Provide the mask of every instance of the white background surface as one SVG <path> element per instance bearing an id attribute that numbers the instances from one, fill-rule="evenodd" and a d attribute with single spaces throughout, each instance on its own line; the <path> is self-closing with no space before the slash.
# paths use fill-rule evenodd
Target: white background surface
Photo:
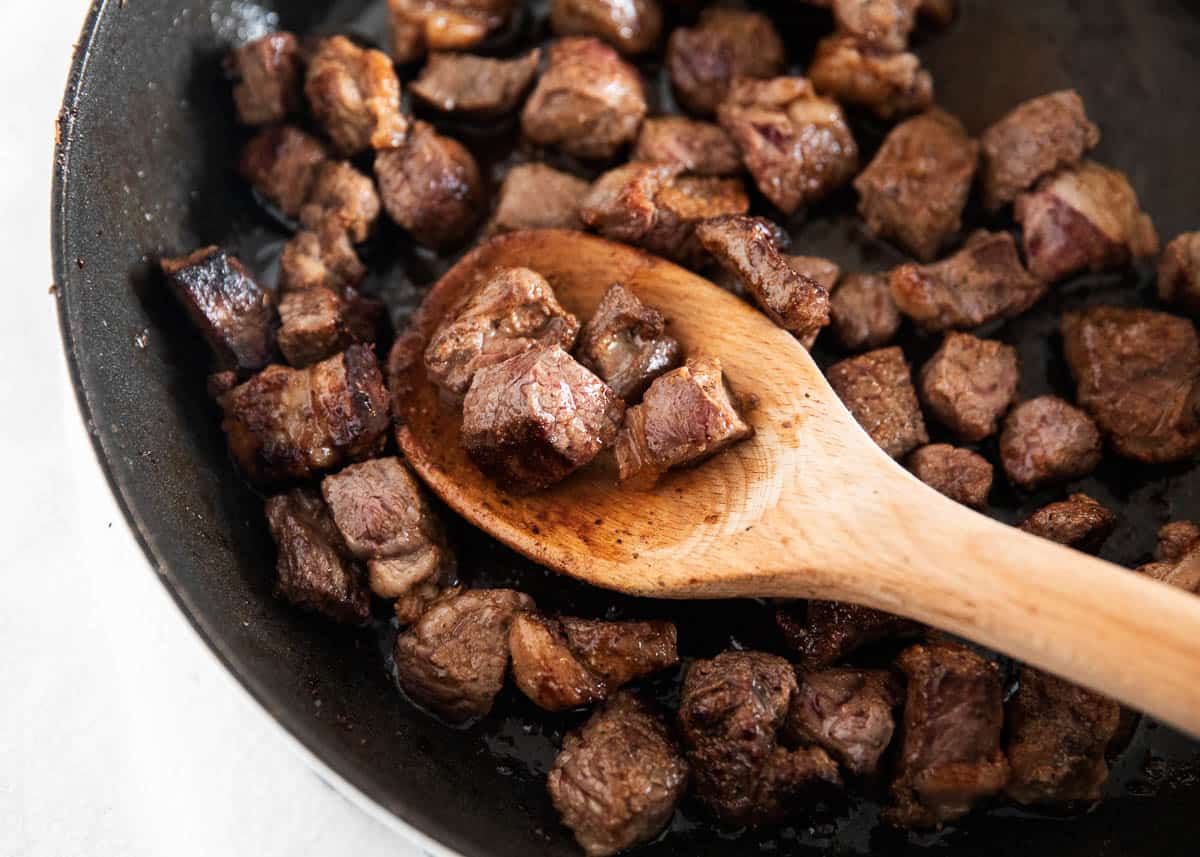
<path id="1" fill-rule="evenodd" d="M 54 123 L 76 38 L 88 9 L 85 0 L 4 0 L 0 48 L 0 243 L 4 248 L 4 307 L 0 314 L 0 348 L 6 360 L 0 374 L 0 441 L 7 483 L 0 495 L 3 588 L 0 592 L 0 856 L 168 855 L 326 855 L 414 857 L 420 852 L 320 781 L 283 735 L 210 654 L 151 572 L 112 499 L 88 443 L 67 379 L 51 295 L 49 208 Z"/>

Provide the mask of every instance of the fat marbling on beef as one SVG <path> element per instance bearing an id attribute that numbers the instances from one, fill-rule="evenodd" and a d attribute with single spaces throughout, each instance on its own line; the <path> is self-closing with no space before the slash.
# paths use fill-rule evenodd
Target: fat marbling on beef
<path id="1" fill-rule="evenodd" d="M 1037 510 L 1019 526 L 1022 530 L 1076 549 L 1092 552 L 1096 551 L 1112 532 L 1117 522 L 1116 514 L 1091 497 L 1083 493 L 1074 493 L 1065 500 L 1050 504 Z"/>
<path id="2" fill-rule="evenodd" d="M 861 426 L 888 455 L 900 459 L 919 446 L 928 443 L 929 439 L 912 381 L 909 366 L 900 348 L 893 346 L 846 359 L 830 366 L 826 373 L 829 383 Z"/>
<path id="3" fill-rule="evenodd" d="M 776 621 L 783 636 L 789 647 L 795 654 L 801 668 L 810 671 L 825 668 L 848 657 L 859 650 L 881 642 L 910 637 L 920 632 L 921 626 L 917 623 L 899 616 L 859 605 L 830 601 L 813 600 L 806 602 L 797 602 L 776 612 Z"/>
<path id="4" fill-rule="evenodd" d="M 850 35 L 836 34 L 819 41 L 808 75 L 817 92 L 846 104 L 854 104 L 868 108 L 881 118 L 888 119 L 925 110 L 932 105 L 934 94 L 933 79 L 929 72 L 922 68 L 919 58 L 911 52 L 885 50 Z"/>
<path id="5" fill-rule="evenodd" d="M 709 7 L 702 12 L 697 27 L 679 27 L 673 30 L 668 42 L 665 63 L 676 99 L 690 112 L 710 116 L 725 98 L 731 84 L 737 78 L 770 78 L 782 72 L 786 64 L 786 52 L 782 40 L 769 18 L 757 12 L 723 7 Z"/>
<path id="6" fill-rule="evenodd" d="M 593 36 L 601 38 L 625 54 L 636 54 L 648 51 L 655 47 L 662 32 L 663 16 L 659 0 L 550 0 L 550 27 L 557 36 Z"/>
<path id="7" fill-rule="evenodd" d="M 514 165 L 508 172 L 501 185 L 495 212 L 487 228 L 489 235 L 519 230 L 555 228 L 568 229 L 583 229 L 583 223 L 580 217 L 580 206 L 590 187 L 584 180 L 540 163 Z"/>
<path id="8" fill-rule="evenodd" d="M 1157 289 L 1160 300 L 1175 306 L 1183 312 L 1193 317 L 1200 317 L 1200 231 L 1180 234 L 1165 247 L 1158 269 Z"/>
<path id="9" fill-rule="evenodd" d="M 308 65 L 304 90 L 313 114 L 329 136 L 340 153 L 348 156 L 370 149 L 385 150 L 401 145 L 407 132 L 407 119 L 400 111 L 400 85 L 390 58 L 380 51 L 360 47 L 344 36 L 336 35 L 320 42 Z"/>
<path id="10" fill-rule="evenodd" d="M 986 506 L 993 479 L 993 466 L 982 455 L 967 449 L 939 443 L 923 446 L 909 455 L 906 462 L 908 469 L 920 480 L 949 498 L 970 508 L 981 509 Z"/>
<path id="11" fill-rule="evenodd" d="M 1023 402 L 1014 407 L 1005 419 L 999 440 L 999 450 L 1002 464 L 1009 479 L 1019 486 L 1030 489 L 1049 483 L 1071 480 L 1088 475 L 1099 465 L 1102 452 L 1101 438 L 1095 424 L 1084 412 L 1055 396 L 1045 395 Z"/>
<path id="12" fill-rule="evenodd" d="M 741 168 L 740 154 L 732 139 L 719 125 L 678 116 L 649 117 L 643 122 L 631 157 L 632 160 L 671 166 L 682 172 L 720 176 L 736 174 Z"/>
<path id="13" fill-rule="evenodd" d="M 894 710 L 903 698 L 902 686 L 895 675 L 885 670 L 828 669 L 801 673 L 798 677 L 798 690 L 791 703 L 783 729 L 784 739 L 792 743 L 816 745 L 830 754 L 854 775 L 868 776 L 876 773 L 895 731 Z"/>
<path id="14" fill-rule="evenodd" d="M 582 330 L 576 356 L 580 362 L 608 384 L 618 396 L 628 401 L 639 397 L 654 379 L 677 366 L 682 358 L 681 348 L 676 340 L 665 333 L 666 320 L 659 311 L 642 303 L 631 291 L 619 283 L 614 283 L 607 289 L 594 313 Z"/>
<path id="15" fill-rule="evenodd" d="M 332 219 L 324 222 L 315 230 L 300 230 L 284 244 L 280 259 L 279 287 L 281 292 L 298 291 L 321 287 L 337 292 L 356 286 L 366 277 L 367 271 L 357 254 L 342 224 Z"/>
<path id="16" fill-rule="evenodd" d="M 977 442 L 995 433 L 1000 420 L 1015 398 L 1019 380 L 1019 363 L 1016 349 L 998 341 L 978 338 L 970 334 L 952 332 L 947 334 L 938 350 L 920 370 L 918 381 L 920 398 L 932 415 L 964 441 Z"/>
<path id="17" fill-rule="evenodd" d="M 513 111 L 532 85 L 542 53 L 536 48 L 524 54 L 509 60 L 455 53 L 434 53 L 430 55 L 417 80 L 409 85 L 409 92 L 426 104 L 444 113 L 461 114 L 482 118 L 502 115 Z"/>
<path id="18" fill-rule="evenodd" d="M 233 97 L 239 120 L 245 125 L 266 125 L 282 121 L 290 114 L 297 112 L 302 106 L 301 82 L 303 77 L 303 61 L 299 40 L 291 32 L 279 31 L 248 42 L 234 49 L 225 60 L 225 71 L 238 80 L 233 88 Z"/>
<path id="19" fill-rule="evenodd" d="M 857 351 L 880 348 L 892 340 L 899 329 L 901 317 L 892 295 L 887 273 L 847 273 L 833 291 L 830 300 L 830 330 L 838 346 L 847 351 Z"/>
<path id="20" fill-rule="evenodd" d="M 391 29 L 392 57 L 398 63 L 409 63 L 422 57 L 428 51 L 459 51 L 471 48 L 483 41 L 488 35 L 504 26 L 510 19 L 513 9 L 513 0 L 388 0 Z"/>

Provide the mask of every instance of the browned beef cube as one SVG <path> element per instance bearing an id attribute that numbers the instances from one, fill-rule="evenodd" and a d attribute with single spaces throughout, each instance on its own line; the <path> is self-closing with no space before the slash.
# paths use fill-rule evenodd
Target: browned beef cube
<path id="1" fill-rule="evenodd" d="M 1100 271 L 1121 267 L 1132 259 L 1154 255 L 1159 249 L 1158 237 L 1150 217 L 1140 210 L 1136 194 L 1123 174 L 1090 161 L 1084 161 L 1076 167 L 1065 169 L 1043 178 L 1033 190 L 1019 195 L 1014 208 L 1015 219 L 1023 226 L 1023 246 L 1030 271 L 1044 281 L 1052 282 L 1084 270 Z"/>
<path id="2" fill-rule="evenodd" d="M 230 53 L 225 62 L 226 71 L 237 80 L 232 92 L 239 120 L 245 125 L 265 125 L 279 122 L 302 107 L 301 84 L 303 69 L 303 61 L 298 40 L 291 32 L 275 32 L 239 46 Z"/>
<path id="3" fill-rule="evenodd" d="M 1047 285 L 1028 273 L 1020 261 L 1013 238 L 1008 232 L 994 233 L 979 231 L 971 236 L 959 252 L 938 263 L 926 265 L 904 264 L 893 270 L 890 280 L 893 297 L 901 311 L 925 330 L 969 329 L 999 319 L 1017 317 L 1045 294 Z"/>
<path id="4" fill-rule="evenodd" d="M 456 53 L 435 53 L 430 56 L 418 79 L 409 86 L 410 93 L 435 109 L 448 113 L 465 114 L 477 117 L 491 117 L 506 114 L 514 110 L 532 85 L 542 51 L 536 48 L 510 61 Z"/>
<path id="5" fill-rule="evenodd" d="M 510 268 L 496 271 L 460 304 L 444 317 L 430 339 L 424 358 L 429 379 L 452 396 L 464 396 L 476 373 L 482 368 L 500 363 L 529 349 L 556 344 L 568 351 L 573 345 L 579 330 L 579 321 L 559 304 L 549 283 L 540 275 L 526 268 Z"/>
<path id="6" fill-rule="evenodd" d="M 209 374 L 206 380 L 206 392 L 211 399 L 216 400 L 222 395 L 237 386 L 239 382 L 238 373 L 234 370 L 223 370 Z"/>
<path id="7" fill-rule="evenodd" d="M 859 423 L 882 449 L 898 460 L 929 440 L 924 421 L 912 383 L 909 367 L 899 347 L 888 347 L 846 359 L 829 367 L 826 374 L 830 384 Z"/>
<path id="8" fill-rule="evenodd" d="M 372 455 L 381 445 L 390 422 L 389 401 L 372 347 L 354 344 L 344 352 L 302 370 L 273 364 L 218 399 L 224 414 L 223 425 L 233 457 L 246 477 L 260 484 L 303 477 Z"/>
<path id="9" fill-rule="evenodd" d="M 818 93 L 848 104 L 859 105 L 869 109 L 881 118 L 888 119 L 925 110 L 932 105 L 934 93 L 932 75 L 921 66 L 919 58 L 914 53 L 882 49 L 845 34 L 836 34 L 819 41 L 808 75 Z"/>
<path id="10" fill-rule="evenodd" d="M 932 827 L 966 814 L 976 801 L 1001 792 L 1008 778 L 1008 764 L 999 747 L 1003 719 L 1002 684 L 996 666 L 965 647 L 949 642 L 914 645 L 901 654 L 896 663 L 909 679 L 904 711 L 901 749 L 892 789 L 893 805 L 884 811 L 885 821 L 904 827 Z"/>
<path id="11" fill-rule="evenodd" d="M 752 435 L 754 430 L 744 422 L 725 381 L 719 359 L 708 357 L 688 360 L 686 365 L 661 376 L 650 385 L 641 404 L 627 410 L 625 422 L 617 438 L 615 453 L 621 482 L 632 480 L 640 487 L 649 487 L 668 469 L 697 463 Z"/>
<path id="12" fill-rule="evenodd" d="M 632 160 L 671 166 L 682 172 L 721 176 L 735 174 L 742 168 L 739 151 L 727 133 L 716 124 L 694 120 L 679 116 L 663 116 L 646 119 L 643 123 L 632 156 Z"/>
<path id="13" fill-rule="evenodd" d="M 518 494 L 547 488 L 588 463 L 615 440 L 624 411 L 624 403 L 602 381 L 578 363 L 557 344 L 535 349 L 477 371 L 463 403 L 462 442 L 474 462 L 504 489 Z"/>
<path id="14" fill-rule="evenodd" d="M 838 264 L 827 258 L 812 256 L 784 254 L 784 260 L 794 271 L 816 282 L 828 292 L 832 292 L 840 277 L 841 270 Z"/>
<path id="15" fill-rule="evenodd" d="M 859 209 L 869 232 L 878 237 L 893 239 L 923 262 L 933 261 L 940 248 L 958 231 L 978 160 L 979 145 L 969 138 L 961 122 L 942 110 L 935 108 L 897 126 L 890 132 L 873 160 L 853 183 L 860 196 Z"/>
<path id="16" fill-rule="evenodd" d="M 501 233 L 526 229 L 560 228 L 565 229 L 580 229 L 584 226 L 579 215 L 580 206 L 590 187 L 587 181 L 538 163 L 516 165 L 511 168 L 505 177 L 499 192 L 499 199 L 494 216 L 488 228 L 488 233 Z"/>
<path id="17" fill-rule="evenodd" d="M 1020 525 L 1022 530 L 1076 549 L 1092 552 L 1096 551 L 1116 527 L 1117 515 L 1086 494 L 1076 492 L 1066 500 L 1050 504 L 1036 511 Z"/>
<path id="18" fill-rule="evenodd" d="M 363 298 L 352 291 L 347 292 L 348 300 L 324 286 L 306 290 L 286 292 L 278 305 L 281 324 L 278 336 L 279 348 L 290 365 L 301 368 L 324 359 L 348 347 L 355 342 L 374 342 L 383 308 L 378 302 Z"/>
<path id="19" fill-rule="evenodd" d="M 1159 463 L 1183 460 L 1200 450 L 1200 345 L 1194 325 L 1186 319 L 1144 309 L 1100 307 L 1063 315 L 1062 327 L 1066 358 L 1077 385 L 1077 401 L 1091 415 L 1119 454 L 1142 461 Z"/>
<path id="20" fill-rule="evenodd" d="M 407 132 L 407 119 L 400 111 L 400 85 L 390 58 L 380 51 L 361 48 L 345 37 L 338 35 L 321 41 L 310 61 L 305 80 L 304 90 L 314 116 L 322 126 L 341 154 L 351 155 L 370 149 L 385 150 L 400 146 Z"/>
<path id="21" fill-rule="evenodd" d="M 398 63 L 408 63 L 423 56 L 426 51 L 459 51 L 471 48 L 483 41 L 489 34 L 505 25 L 512 13 L 513 0 L 388 0 L 392 37 L 393 59 Z"/>
<path id="22" fill-rule="evenodd" d="M 321 165 L 299 215 L 301 223 L 309 230 L 319 230 L 326 221 L 332 221 L 345 231 L 352 242 L 365 241 L 370 235 L 380 210 L 380 201 L 372 180 L 345 161 L 330 161 Z"/>
<path id="23" fill-rule="evenodd" d="M 858 148 L 843 113 L 837 102 L 816 95 L 810 83 L 802 77 L 781 77 L 768 80 L 741 78 L 735 80 L 718 109 L 718 120 L 739 148 L 744 163 L 762 193 L 784 214 L 793 214 L 800 206 L 815 202 L 849 181 L 858 170 Z"/>
<path id="24" fill-rule="evenodd" d="M 702 13 L 698 26 L 675 28 L 669 38 L 666 55 L 666 65 L 675 97 L 689 111 L 703 115 L 712 115 L 724 99 L 732 82 L 739 77 L 767 78 L 782 73 L 786 63 L 785 47 L 770 19 L 757 12 L 711 6 Z"/>
<path id="25" fill-rule="evenodd" d="M 1007 705 L 1007 754 L 1011 771 L 1006 793 L 1021 804 L 1042 804 L 1081 800 L 1097 801 L 1109 774 L 1105 759 L 1106 749 L 1117 730 L 1120 718 L 1120 705 L 1109 699 L 1028 666 L 1020 669 L 1019 688 Z"/>
<path id="26" fill-rule="evenodd" d="M 665 319 L 659 311 L 642 303 L 635 295 L 619 283 L 614 283 L 605 293 L 591 318 L 583 328 L 576 356 L 582 364 L 593 371 L 623 399 L 629 400 L 640 396 L 655 378 L 678 365 L 682 357 L 679 343 L 665 333 Z"/>
<path id="27" fill-rule="evenodd" d="M 572 652 L 594 673 L 600 676 L 607 684 L 610 691 L 635 679 L 669 667 L 678 662 L 676 629 L 673 623 L 661 620 L 610 622 L 563 616 L 560 621 Z"/>
<path id="28" fill-rule="evenodd" d="M 322 287 L 338 292 L 356 286 L 365 278 L 367 270 L 358 257 L 344 228 L 335 220 L 327 220 L 315 230 L 301 230 L 285 243 L 280 260 L 279 288 L 282 292 L 297 291 Z"/>
<path id="29" fill-rule="evenodd" d="M 391 218 L 421 243 L 437 247 L 450 246 L 463 240 L 475 224 L 482 210 L 484 190 L 478 167 L 472 154 L 456 140 L 439 134 L 426 122 L 416 121 L 403 146 L 378 153 L 375 162 L 375 173 L 384 207 Z"/>
<path id="30" fill-rule="evenodd" d="M 317 177 L 319 169 L 328 156 L 323 143 L 296 128 L 284 125 L 266 128 L 247 143 L 243 150 L 239 165 L 240 173 L 268 203 L 274 206 L 286 217 L 297 218 Z"/>
<path id="31" fill-rule="evenodd" d="M 831 7 L 836 24 L 840 30 L 865 42 L 886 50 L 897 51 L 906 49 L 909 33 L 913 30 L 919 0 L 832 0 Z"/>
<path id="32" fill-rule="evenodd" d="M 1075 90 L 1062 90 L 1024 102 L 986 130 L 981 138 L 983 187 L 985 206 L 994 211 L 1013 200 L 1043 177 L 1061 168 L 1077 165 L 1086 153 L 1100 142 L 1100 131 L 1087 117 L 1082 99 Z"/>
<path id="33" fill-rule="evenodd" d="M 940 348 L 920 370 L 918 384 L 921 399 L 931 414 L 965 441 L 977 442 L 995 433 L 1000 420 L 1015 398 L 1019 380 L 1018 356 L 1015 348 L 994 340 L 980 339 L 969 334 L 952 332 L 946 335 Z"/>
<path id="34" fill-rule="evenodd" d="M 895 728 L 894 710 L 903 698 L 902 686 L 893 673 L 880 670 L 830 669 L 798 675 L 798 691 L 791 703 L 783 730 L 786 741 L 797 743 L 815 745 L 829 753 L 853 774 L 861 776 L 874 774 L 891 741 Z"/>
<path id="35" fill-rule="evenodd" d="M 1193 543 L 1186 553 L 1175 561 L 1158 561 L 1141 566 L 1136 570 L 1166 584 L 1200 596 L 1200 544 Z"/>
<path id="36" fill-rule="evenodd" d="M 369 594 L 361 578 L 361 571 L 344 558 L 340 536 L 320 496 L 311 490 L 297 488 L 285 494 L 277 495 L 266 500 L 265 513 L 278 551 L 276 592 L 279 596 L 300 607 L 320 613 L 337 621 L 359 624 L 369 617 Z"/>
<path id="37" fill-rule="evenodd" d="M 510 653 L 508 641 L 510 627 L 517 614 L 534 609 L 533 600 L 522 593 L 506 589 L 464 591 L 435 602 L 409 629 L 396 638 L 394 661 L 401 686 L 411 699 L 451 722 L 461 722 L 487 714 L 503 684 Z"/>
<path id="38" fill-rule="evenodd" d="M 842 660 L 860 649 L 888 640 L 910 637 L 920 632 L 921 625 L 905 618 L 863 606 L 840 602 L 813 600 L 806 603 L 801 602 L 777 612 L 776 621 L 789 647 L 795 652 L 801 668 L 808 670 L 822 669 Z"/>
<path id="39" fill-rule="evenodd" d="M 662 718 L 629 692 L 622 692 L 595 713 L 582 728 L 569 732 L 546 780 L 552 801 L 564 825 L 571 829 L 582 850 L 590 857 L 605 857 L 654 839 L 667 825 L 687 785 L 688 768 Z"/>
<path id="40" fill-rule="evenodd" d="M 1165 249 L 1158 270 L 1157 290 L 1160 299 L 1177 307 L 1183 312 L 1194 317 L 1200 316 L 1200 231 L 1180 235 L 1170 242 Z"/>
<path id="41" fill-rule="evenodd" d="M 624 54 L 644 53 L 655 47 L 662 32 L 663 16 L 658 0 L 552 0 L 550 7 L 550 26 L 555 34 L 561 36 L 595 36 L 611 44 Z"/>
<path id="42" fill-rule="evenodd" d="M 836 763 L 820 748 L 787 749 L 778 740 L 798 685 L 792 666 L 780 657 L 760 652 L 727 651 L 710 660 L 695 660 L 685 674 L 678 715 L 684 748 L 691 769 L 693 794 L 720 822 L 738 825 L 753 825 L 781 821 L 802 801 L 841 783 Z"/>
<path id="43" fill-rule="evenodd" d="M 795 335 L 808 347 L 822 327 L 829 323 L 829 299 L 827 290 L 815 281 L 797 272 L 779 251 L 771 230 L 760 219 L 741 216 L 727 216 L 702 222 L 696 229 L 696 238 L 713 255 L 721 266 L 736 276 L 762 309 L 779 325 Z"/>
<path id="44" fill-rule="evenodd" d="M 272 294 L 261 287 L 239 260 L 218 247 L 209 246 L 183 257 L 162 259 L 160 264 L 171 290 L 210 347 L 219 368 L 250 372 L 260 369 L 270 361 L 275 351 L 277 318 Z"/>
<path id="45" fill-rule="evenodd" d="M 892 340 L 900 326 L 901 318 L 892 295 L 887 274 L 850 273 L 843 278 L 830 299 L 831 330 L 838 345 L 849 352 L 877 348 Z"/>
<path id="46" fill-rule="evenodd" d="M 1048 483 L 1071 480 L 1088 475 L 1099 465 L 1102 452 L 1101 438 L 1094 422 L 1082 411 L 1057 397 L 1048 395 L 1023 402 L 1014 407 L 1005 419 L 999 441 L 1001 460 L 1008 478 L 1017 485 L 1029 489 Z"/>
<path id="47" fill-rule="evenodd" d="M 1154 554 L 1155 561 L 1163 562 L 1177 562 L 1182 559 L 1195 547 L 1200 543 L 1200 524 L 1190 521 L 1176 521 L 1163 525 L 1157 532 L 1158 541 Z"/>
<path id="48" fill-rule="evenodd" d="M 957 13 L 957 0 L 920 0 L 918 14 L 938 27 L 945 27 L 952 23 Z"/>
<path id="49" fill-rule="evenodd" d="M 567 37 L 556 42 L 549 48 L 549 64 L 524 107 L 521 122 L 524 136 L 536 144 L 557 147 L 577 157 L 603 159 L 612 157 L 620 148 L 634 139 L 647 109 L 643 85 L 636 69 L 622 60 L 612 48 L 592 37 Z"/>
<path id="50" fill-rule="evenodd" d="M 971 450 L 954 447 L 948 444 L 929 444 L 914 451 L 908 458 L 906 463 L 909 470 L 919 479 L 951 499 L 970 508 L 981 509 L 986 506 L 993 479 L 993 467 L 986 459 Z"/>

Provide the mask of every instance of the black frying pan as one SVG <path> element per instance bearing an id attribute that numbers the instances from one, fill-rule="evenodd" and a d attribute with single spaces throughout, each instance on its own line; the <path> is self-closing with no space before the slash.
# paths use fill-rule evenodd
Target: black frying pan
<path id="1" fill-rule="evenodd" d="M 513 693 L 503 695 L 493 716 L 470 731 L 449 730 L 401 700 L 385 666 L 390 633 L 345 632 L 298 613 L 270 597 L 273 556 L 258 500 L 229 467 L 216 413 L 204 395 L 205 354 L 163 291 L 149 260 L 210 243 L 223 243 L 269 280 L 283 232 L 230 170 L 241 140 L 219 62 L 229 43 L 263 25 L 263 10 L 228 0 L 101 0 L 85 23 L 59 122 L 53 194 L 53 250 L 63 336 L 80 405 L 106 473 L 148 557 L 200 634 L 259 702 L 325 765 L 379 807 L 464 855 L 578 854 L 544 797 L 543 777 L 566 722 L 540 715 Z M 921 38 L 920 50 L 935 73 L 941 102 L 977 132 L 1019 100 L 1064 86 L 1077 86 L 1106 136 L 1096 156 L 1128 172 L 1165 238 L 1200 225 L 1200 8 L 1182 0 L 990 2 L 970 2 L 950 32 Z M 737 856 L 778 848 L 788 853 L 909 854 L 933 845 L 963 855 L 1191 857 L 1199 848 L 1200 762 L 1197 745 L 1145 722 L 1115 771 L 1102 807 L 1071 821 L 1001 809 L 979 814 L 941 834 L 910 838 L 876 828 L 877 807 L 868 801 L 840 807 L 789 828 L 730 837 L 684 806 L 670 836 L 640 853 Z M 464 569 L 476 582 L 520 585 L 547 607 L 585 614 L 674 615 L 688 654 L 710 654 L 730 644 L 772 645 L 768 607 L 752 603 L 664 605 L 614 597 L 547 575 L 459 523 L 454 530 Z M 1172 517 L 1200 518 L 1200 475 L 1194 467 L 1148 468 L 1113 462 L 1076 486 L 1123 510 L 1122 524 L 1104 551 L 1109 559 L 1132 565 L 1149 555 L 1157 525 Z M 1149 270 L 1088 278 L 1059 290 L 1036 311 L 993 333 L 1019 346 L 1025 365 L 1021 394 L 1072 393 L 1054 330 L 1061 308 L 1098 302 L 1153 303 Z M 852 194 L 843 194 L 791 228 L 803 252 L 830 255 L 851 269 L 891 266 L 895 251 L 865 240 L 854 227 Z M 401 234 L 385 229 L 367 250 L 377 290 L 401 321 L 446 263 L 413 249 Z M 300 32 L 349 30 L 380 39 L 384 0 L 296 3 L 266 0 L 279 10 L 279 25 Z M 783 0 L 770 7 L 800 61 L 826 25 L 822 14 Z M 492 168 L 512 147 L 512 129 L 452 129 Z M 991 513 L 1014 522 L 1057 494 L 1017 495 L 1000 483 Z M 935 343 L 908 334 L 903 343 L 913 361 L 923 360 Z M 868 151 L 883 130 L 863 121 L 855 129 Z M 675 675 L 649 688 L 668 702 L 675 691 Z M 516 35 L 538 36 L 540 16 L 530 15 Z"/>

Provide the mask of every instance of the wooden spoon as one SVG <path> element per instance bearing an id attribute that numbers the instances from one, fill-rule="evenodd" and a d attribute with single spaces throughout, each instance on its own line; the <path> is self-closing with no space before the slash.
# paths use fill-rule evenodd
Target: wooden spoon
<path id="1" fill-rule="evenodd" d="M 916 479 L 879 449 L 844 407 L 804 348 L 754 308 L 695 274 L 638 250 L 577 232 L 548 230 L 500 236 L 469 253 L 435 285 L 392 359 L 400 446 L 419 475 L 458 514 L 534 561 L 594 585 L 640 596 L 687 599 L 740 597 L 815 598 L 853 602 L 903 615 L 964 637 L 1117 699 L 1200 736 L 1200 598 L 1000 523 L 952 502 Z M 758 397 L 758 405 L 746 415 L 757 435 L 695 468 L 670 472 L 649 492 L 619 486 L 611 469 L 593 465 L 543 493 L 519 497 L 503 493 L 470 462 L 459 442 L 460 415 L 425 378 L 420 352 L 444 311 L 491 270 L 525 265 L 548 277 L 564 307 L 586 320 L 611 282 L 620 282 L 665 314 L 686 355 L 718 355 L 733 390 Z"/>

